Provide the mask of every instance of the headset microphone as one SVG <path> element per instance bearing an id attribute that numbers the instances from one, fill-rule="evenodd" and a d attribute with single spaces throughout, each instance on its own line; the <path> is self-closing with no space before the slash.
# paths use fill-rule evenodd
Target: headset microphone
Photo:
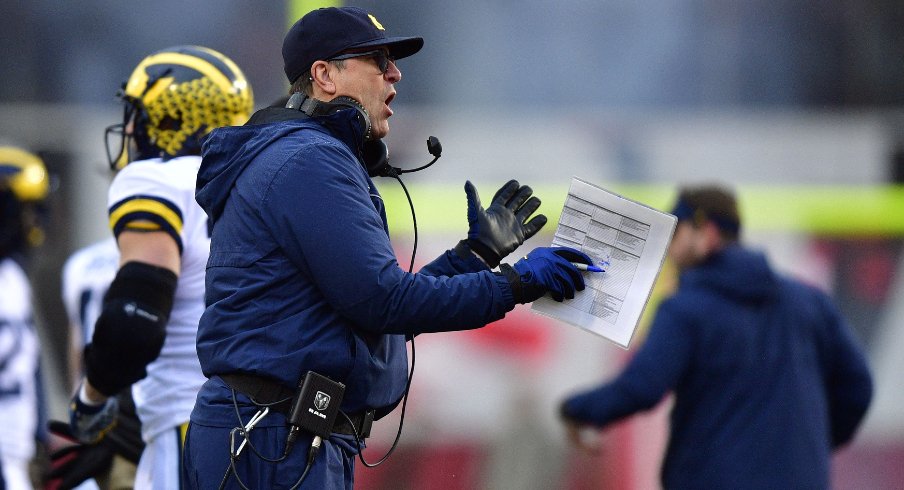
<path id="1" fill-rule="evenodd" d="M 442 152 L 442 146 L 438 139 L 434 135 L 427 138 L 427 145 L 428 151 L 434 158 L 426 165 L 413 169 L 405 170 L 395 169 L 399 174 L 419 171 L 427 168 L 434 164 L 440 157 Z"/>
<path id="2" fill-rule="evenodd" d="M 434 136 L 430 136 L 427 141 L 428 151 L 429 153 L 437 158 L 441 157 L 442 147 L 440 141 Z"/>
<path id="3" fill-rule="evenodd" d="M 428 151 L 434 158 L 427 164 L 417 168 L 404 170 L 400 168 L 389 165 L 388 160 L 388 151 L 385 143 L 381 140 L 376 140 L 368 141 L 364 144 L 363 151 L 363 157 L 369 174 L 373 177 L 379 176 L 384 177 L 397 177 L 404 173 L 409 173 L 422 170 L 432 165 L 440 158 L 442 151 L 442 146 L 438 139 L 434 136 L 430 136 L 427 140 L 427 145 Z"/>

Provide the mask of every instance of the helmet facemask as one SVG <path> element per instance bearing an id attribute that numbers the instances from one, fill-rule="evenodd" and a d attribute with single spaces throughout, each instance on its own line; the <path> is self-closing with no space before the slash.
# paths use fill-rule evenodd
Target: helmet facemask
<path id="1" fill-rule="evenodd" d="M 107 154 L 108 163 L 112 171 L 118 171 L 133 161 L 146 158 L 150 158 L 154 156 L 147 144 L 143 145 L 145 150 L 140 152 L 135 130 L 140 126 L 136 124 L 138 114 L 142 112 L 135 101 L 127 98 L 120 92 L 117 96 L 121 99 L 123 106 L 123 117 L 122 122 L 108 126 L 105 130 L 105 145 Z M 146 133 L 142 131 L 143 140 L 147 142 Z M 146 121 L 146 114 L 142 119 Z"/>

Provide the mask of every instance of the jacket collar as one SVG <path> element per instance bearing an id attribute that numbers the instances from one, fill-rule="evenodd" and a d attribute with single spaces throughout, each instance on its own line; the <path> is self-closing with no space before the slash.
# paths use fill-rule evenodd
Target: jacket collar
<path id="1" fill-rule="evenodd" d="M 349 147 L 362 165 L 364 165 L 363 154 L 364 135 L 365 129 L 359 121 L 357 111 L 353 108 L 342 109 L 329 114 L 310 116 L 299 110 L 279 107 L 268 107 L 255 112 L 245 125 L 248 126 L 277 123 L 289 121 L 309 121 L 322 127 Z"/>

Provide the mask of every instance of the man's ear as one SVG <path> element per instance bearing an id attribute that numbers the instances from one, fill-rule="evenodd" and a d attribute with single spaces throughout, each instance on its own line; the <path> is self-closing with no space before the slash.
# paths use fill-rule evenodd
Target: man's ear
<path id="1" fill-rule="evenodd" d="M 331 100 L 337 91 L 336 85 L 331 75 L 331 65 L 324 61 L 317 61 L 312 66 L 311 71 L 312 85 L 321 92 L 329 96 L 330 97 L 323 97 L 324 100 Z"/>
<path id="2" fill-rule="evenodd" d="M 723 246 L 723 239 L 720 228 L 718 226 L 713 220 L 706 220 L 702 226 L 701 230 L 706 247 L 707 253 L 709 253 L 720 250 Z"/>

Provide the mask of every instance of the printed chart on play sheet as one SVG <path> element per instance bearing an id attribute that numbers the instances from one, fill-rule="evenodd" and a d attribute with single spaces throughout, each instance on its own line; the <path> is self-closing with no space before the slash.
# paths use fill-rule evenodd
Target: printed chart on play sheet
<path id="1" fill-rule="evenodd" d="M 547 296 L 533 303 L 531 310 L 580 327 L 627 348 L 639 322 L 663 263 L 677 221 L 675 217 L 573 177 L 553 241 L 552 246 L 567 246 L 578 249 L 589 255 L 595 263 L 603 266 L 606 272 L 584 272 L 586 290 L 576 293 L 574 299 L 558 303 Z"/>

